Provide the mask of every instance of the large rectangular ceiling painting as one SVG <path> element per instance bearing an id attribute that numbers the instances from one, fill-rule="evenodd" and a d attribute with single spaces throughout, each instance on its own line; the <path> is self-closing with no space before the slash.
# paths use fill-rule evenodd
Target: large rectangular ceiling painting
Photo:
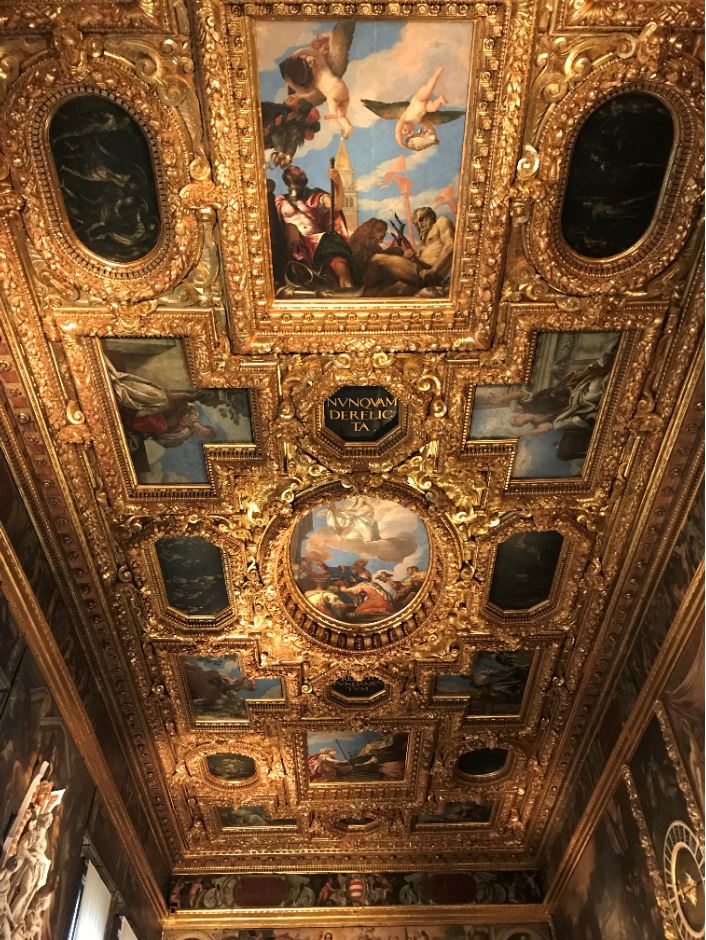
<path id="1" fill-rule="evenodd" d="M 345 19 L 340 21 L 289 20 L 259 21 L 255 24 L 268 194 L 275 296 L 281 299 L 334 296 L 443 298 L 448 297 L 458 205 L 462 150 L 468 109 L 473 27 L 472 22 L 383 21 Z"/>

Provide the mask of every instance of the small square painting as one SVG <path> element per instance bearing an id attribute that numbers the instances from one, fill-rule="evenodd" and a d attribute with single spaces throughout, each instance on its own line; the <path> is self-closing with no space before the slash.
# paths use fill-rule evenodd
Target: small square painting
<path id="1" fill-rule="evenodd" d="M 190 537 L 178 536 L 161 538 L 154 544 L 166 592 L 168 604 L 188 616 L 209 616 L 217 614 L 230 605 L 225 583 L 222 554 L 219 548 L 201 537 Z"/>
<path id="2" fill-rule="evenodd" d="M 556 531 L 527 531 L 514 534 L 497 546 L 488 601 L 501 610 L 510 612 L 530 609 L 548 600 L 551 595 L 564 538 Z"/>
<path id="3" fill-rule="evenodd" d="M 535 654 L 532 650 L 502 651 L 479 650 L 469 675 L 442 674 L 437 677 L 434 694 L 435 698 L 468 698 L 467 712 L 468 716 L 519 717 L 523 705 L 529 673 Z"/>
<path id="4" fill-rule="evenodd" d="M 604 393 L 608 386 L 619 342 L 619 334 L 604 332 L 557 332 L 539 334 L 530 378 L 527 383 L 509 386 L 479 386 L 475 388 L 468 441 L 518 441 L 511 474 L 514 479 L 563 478 L 581 476 L 595 428 Z"/>
<path id="5" fill-rule="evenodd" d="M 307 733 L 307 755 L 309 780 L 312 785 L 339 784 L 362 784 L 388 782 L 399 782 L 404 779 L 409 735 L 405 732 L 394 732 L 330 730 L 332 731 Z"/>
<path id="6" fill-rule="evenodd" d="M 268 195 L 275 291 L 278 298 L 345 296 L 352 297 L 447 297 L 452 267 L 463 143 L 467 120 L 469 77 L 472 55 L 473 23 L 469 20 L 320 20 L 259 20 L 255 25 Z"/>
<path id="7" fill-rule="evenodd" d="M 184 485 L 209 483 L 203 446 L 218 444 L 253 444 L 249 396 L 248 389 L 196 389 L 192 387 L 181 340 L 177 338 L 109 338 L 103 340 L 106 365 L 120 415 L 132 463 L 139 483 L 149 485 Z"/>
<path id="8" fill-rule="evenodd" d="M 197 722 L 247 721 L 246 701 L 284 701 L 282 682 L 280 678 L 249 678 L 242 671 L 236 658 L 225 656 L 184 656 L 183 667 Z"/>

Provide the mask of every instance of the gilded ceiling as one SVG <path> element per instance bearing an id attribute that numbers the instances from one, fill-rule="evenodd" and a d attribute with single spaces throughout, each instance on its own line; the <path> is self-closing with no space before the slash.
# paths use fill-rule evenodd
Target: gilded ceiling
<path id="1" fill-rule="evenodd" d="M 2 347 L 38 420 L 33 452 L 6 386 L 2 434 L 62 555 L 91 661 L 126 737 L 134 742 L 133 771 L 176 878 L 168 902 L 182 908 L 227 906 L 235 872 L 313 872 L 315 884 L 287 883 L 288 903 L 300 907 L 341 890 L 325 872 L 366 872 L 370 903 L 448 903 L 472 881 L 478 901 L 534 903 L 543 895 L 537 872 L 548 837 L 561 825 L 559 793 L 574 770 L 608 687 L 616 644 L 634 628 L 629 606 L 618 609 L 654 496 L 655 476 L 685 432 L 690 393 L 698 384 L 703 93 L 699 9 L 690 3 L 534 2 L 233 3 L 228 0 L 128 0 L 112 3 L 0 3 L 0 267 Z"/>

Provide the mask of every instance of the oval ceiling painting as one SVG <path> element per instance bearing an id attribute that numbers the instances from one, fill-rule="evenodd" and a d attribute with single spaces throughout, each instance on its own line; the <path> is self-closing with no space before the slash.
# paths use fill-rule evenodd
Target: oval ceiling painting
<path id="1" fill-rule="evenodd" d="M 226 752 L 218 752 L 207 756 L 206 761 L 209 772 L 215 777 L 221 778 L 231 783 L 240 782 L 252 778 L 256 773 L 256 764 L 252 757 L 238 753 Z"/>
<path id="2" fill-rule="evenodd" d="M 110 262 L 127 263 L 136 261 L 147 255 L 156 245 L 161 231 L 159 204 L 149 144 L 142 129 L 125 109 L 101 95 L 81 95 L 65 99 L 53 115 L 49 127 L 49 143 L 68 221 L 76 237 L 90 252 Z"/>
<path id="3" fill-rule="evenodd" d="M 562 215 L 562 229 L 565 240 L 574 251 L 589 258 L 598 259 L 614 256 L 634 245 L 649 228 L 658 203 L 674 142 L 674 124 L 668 108 L 655 96 L 642 92 L 630 92 L 617 95 L 602 104 L 591 113 L 580 128 L 572 154 Z"/>
<path id="4" fill-rule="evenodd" d="M 305 601 L 316 613 L 346 624 L 376 624 L 407 609 L 426 581 L 430 555 L 429 537 L 425 526 L 414 512 L 399 503 L 368 496 L 354 496 L 346 499 L 323 503 L 305 514 L 295 526 L 290 545 L 290 563 L 292 576 Z"/>

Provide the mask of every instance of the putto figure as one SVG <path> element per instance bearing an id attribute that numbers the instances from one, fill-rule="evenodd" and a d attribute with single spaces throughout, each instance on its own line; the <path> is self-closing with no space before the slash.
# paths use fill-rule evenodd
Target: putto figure
<path id="1" fill-rule="evenodd" d="M 421 151 L 440 142 L 434 127 L 459 119 L 466 113 L 462 110 L 451 110 L 444 113 L 439 109 L 448 103 L 446 98 L 440 94 L 433 98 L 435 88 L 444 70 L 443 66 L 439 66 L 430 77 L 414 94 L 409 101 L 391 102 L 382 102 L 361 98 L 362 104 L 379 117 L 389 120 L 397 119 L 395 130 L 395 139 L 399 146 L 409 150 Z"/>
<path id="2" fill-rule="evenodd" d="M 353 127 L 348 117 L 350 98 L 348 87 L 342 78 L 348 65 L 348 54 L 356 25 L 351 20 L 338 23 L 331 31 L 317 34 L 308 47 L 301 48 L 280 63 L 280 71 L 289 88 L 297 98 L 304 99 L 314 106 L 327 102 L 329 112 L 324 119 L 337 121 L 345 140 L 352 134 Z"/>

